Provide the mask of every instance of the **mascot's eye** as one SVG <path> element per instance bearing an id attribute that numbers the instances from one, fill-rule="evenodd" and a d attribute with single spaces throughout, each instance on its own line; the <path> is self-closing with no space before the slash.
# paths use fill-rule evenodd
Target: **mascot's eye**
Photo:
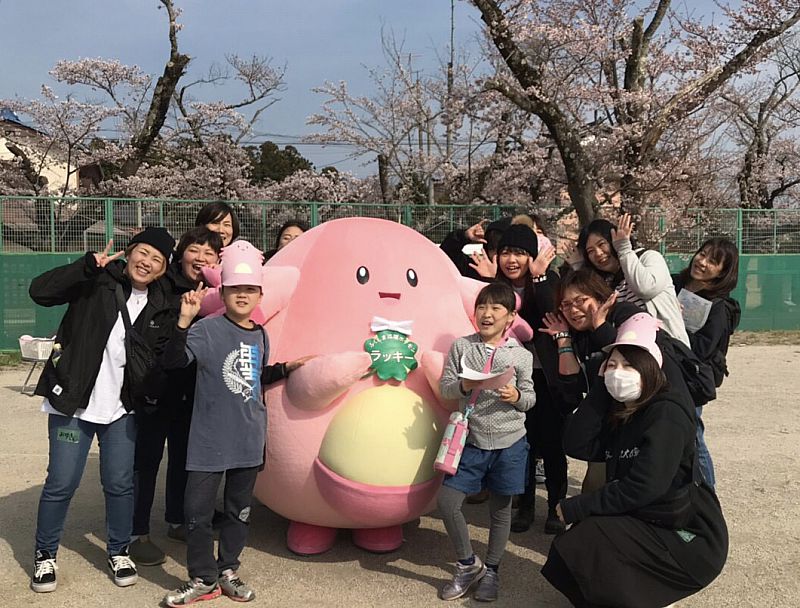
<path id="1" fill-rule="evenodd" d="M 357 280 L 361 285 L 366 284 L 369 280 L 369 270 L 364 266 L 362 266 L 357 269 L 356 276 Z"/>
<path id="2" fill-rule="evenodd" d="M 418 283 L 418 277 L 416 273 L 413 269 L 408 269 L 406 273 L 406 277 L 408 282 L 412 287 L 416 287 Z"/>

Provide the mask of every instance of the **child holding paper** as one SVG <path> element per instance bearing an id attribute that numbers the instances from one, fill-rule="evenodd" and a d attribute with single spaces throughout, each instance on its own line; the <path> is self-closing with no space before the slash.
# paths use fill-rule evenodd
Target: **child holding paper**
<path id="1" fill-rule="evenodd" d="M 535 405 L 535 397 L 532 381 L 533 359 L 531 353 L 507 334 L 515 315 L 515 293 L 509 285 L 498 281 L 484 287 L 477 296 L 475 310 L 477 333 L 457 339 L 451 347 L 440 384 L 441 394 L 446 399 L 458 399 L 462 412 L 472 407 L 469 419 L 469 433 L 456 474 L 445 478 L 438 502 L 447 531 L 455 547 L 458 560 L 454 577 L 439 592 L 440 599 L 453 600 L 466 594 L 474 583 L 480 581 L 474 597 L 480 601 L 492 601 L 497 598 L 499 585 L 498 568 L 510 533 L 512 497 L 525 490 L 529 447 L 526 439 L 525 412 Z M 491 522 L 487 557 L 485 564 L 473 552 L 466 523 L 461 510 L 464 498 L 485 488 L 492 492 L 489 502 Z M 462 378 L 473 370 L 494 374 L 513 368 L 510 382 L 496 389 L 491 388 L 496 378 L 483 381 Z"/>

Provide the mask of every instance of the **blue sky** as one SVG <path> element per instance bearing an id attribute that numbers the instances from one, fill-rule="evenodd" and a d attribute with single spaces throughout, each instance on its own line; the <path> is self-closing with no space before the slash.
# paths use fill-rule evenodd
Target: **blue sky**
<path id="1" fill-rule="evenodd" d="M 287 90 L 280 95 L 281 100 L 264 113 L 257 131 L 297 136 L 312 132 L 305 122 L 319 107 L 324 98 L 310 90 L 328 80 L 346 80 L 355 93 L 369 93 L 364 65 L 382 65 L 381 26 L 405 41 L 405 50 L 414 54 L 414 62 L 422 69 L 434 69 L 437 63 L 436 51 L 443 52 L 449 41 L 450 0 L 304 0 L 300 1 L 228 0 L 175 0 L 184 11 L 179 21 L 185 26 L 179 34 L 179 48 L 193 58 L 188 74 L 201 76 L 213 62 L 224 62 L 225 54 L 236 53 L 246 57 L 255 54 L 272 56 L 276 65 L 287 64 Z M 156 0 L 72 0 L 68 3 L 36 0 L 0 0 L 0 23 L 4 24 L 0 47 L 0 98 L 37 97 L 42 83 L 53 84 L 47 73 L 60 58 L 101 57 L 137 65 L 150 74 L 159 75 L 169 52 L 166 15 Z M 341 162 L 348 152 L 341 147 L 297 146 L 318 167 L 330 164 L 362 174 L 375 172 L 374 167 L 361 168 L 354 162 Z M 478 11 L 464 1 L 456 2 L 456 45 L 473 42 L 478 30 Z M 227 96 L 222 88 L 209 89 L 209 97 Z M 268 137 L 280 144 L 297 140 Z M 232 101 L 235 91 L 227 91 Z"/>
<path id="2" fill-rule="evenodd" d="M 275 65 L 287 64 L 286 89 L 280 100 L 265 113 L 257 128 L 260 133 L 285 134 L 291 138 L 266 137 L 280 144 L 291 143 L 313 130 L 305 124 L 307 117 L 317 111 L 324 98 L 310 90 L 326 81 L 347 80 L 353 93 L 368 94 L 371 90 L 363 65 L 378 66 L 383 62 L 380 31 L 383 27 L 405 41 L 404 50 L 413 54 L 417 68 L 433 71 L 438 64 L 437 53 L 445 50 L 449 41 L 450 0 L 175 0 L 184 11 L 180 19 L 185 28 L 178 34 L 181 51 L 193 57 L 188 76 L 202 76 L 213 62 L 223 62 L 225 54 L 236 53 L 246 57 L 255 54 L 273 56 Z M 168 52 L 167 19 L 157 0 L 72 0 L 63 3 L 52 0 L 0 0 L 0 22 L 4 25 L 0 43 L 0 98 L 37 97 L 42 83 L 52 84 L 47 72 L 60 58 L 101 57 L 140 67 L 149 74 L 160 75 Z M 297 146 L 319 168 L 330 164 L 362 175 L 375 172 L 374 166 L 362 167 L 357 163 L 343 161 L 348 151 L 342 147 Z M 456 46 L 474 46 L 480 24 L 478 11 L 465 0 L 456 1 Z M 699 13 L 720 12 L 709 0 L 688 0 Z M 209 98 L 226 97 L 226 91 L 219 88 L 209 91 Z M 235 99 L 235 91 L 227 91 L 229 100 Z"/>

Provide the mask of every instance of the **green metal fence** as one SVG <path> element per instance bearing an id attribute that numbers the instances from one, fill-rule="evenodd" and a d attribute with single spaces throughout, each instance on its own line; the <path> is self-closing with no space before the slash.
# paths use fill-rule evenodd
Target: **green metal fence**
<path id="1" fill-rule="evenodd" d="M 16 349 L 19 335 L 52 336 L 63 313 L 63 307 L 46 309 L 33 305 L 27 294 L 30 279 L 50 268 L 73 261 L 84 251 L 102 249 L 111 237 L 120 250 L 143 225 L 163 225 L 176 237 L 193 225 L 198 210 L 208 201 L 142 199 L 0 197 L 0 313 L 3 319 L 0 334 L 0 350 Z M 673 271 L 679 271 L 702 241 L 711 236 L 724 236 L 736 242 L 741 254 L 739 287 L 734 295 L 743 305 L 742 330 L 800 329 L 800 210 L 757 210 L 723 209 L 674 212 L 647 209 L 638 220 L 637 235 L 648 245 L 664 253 Z M 274 246 L 279 226 L 290 217 L 304 220 L 312 226 L 332 219 L 355 216 L 374 217 L 404 223 L 439 243 L 450 230 L 471 225 L 484 218 L 491 219 L 519 212 L 536 212 L 547 222 L 553 241 L 575 237 L 577 219 L 562 208 L 523 209 L 511 206 L 445 206 L 334 204 L 318 202 L 300 203 L 255 201 L 231 201 L 240 219 L 242 236 L 266 251 Z"/>

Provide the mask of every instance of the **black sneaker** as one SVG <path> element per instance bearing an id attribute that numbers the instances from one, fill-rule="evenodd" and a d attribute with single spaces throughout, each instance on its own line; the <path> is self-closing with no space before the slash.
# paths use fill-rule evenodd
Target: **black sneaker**
<path id="1" fill-rule="evenodd" d="M 138 578 L 137 570 L 135 564 L 129 555 L 128 549 L 126 546 L 120 554 L 108 557 L 108 565 L 113 577 L 114 583 L 120 587 L 125 587 L 133 585 L 137 582 Z"/>
<path id="2" fill-rule="evenodd" d="M 57 588 L 56 572 L 58 568 L 55 556 L 50 554 L 50 552 L 42 550 L 37 550 L 35 555 L 34 572 L 31 581 L 31 589 L 35 592 L 39 593 L 52 592 Z"/>

